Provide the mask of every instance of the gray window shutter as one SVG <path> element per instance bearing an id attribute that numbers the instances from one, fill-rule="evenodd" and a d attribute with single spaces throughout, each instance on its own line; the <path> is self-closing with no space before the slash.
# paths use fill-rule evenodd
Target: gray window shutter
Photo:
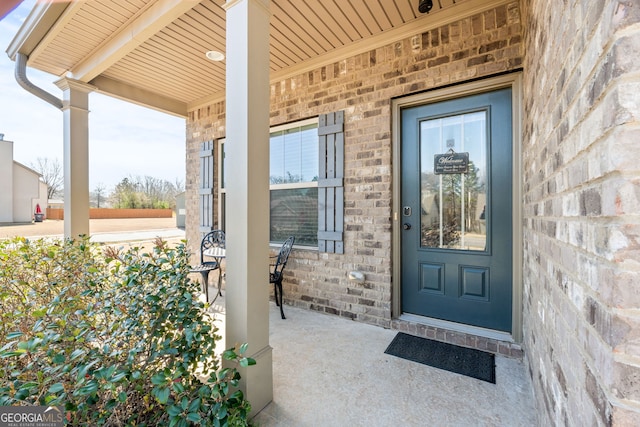
<path id="1" fill-rule="evenodd" d="M 318 128 L 319 142 L 319 167 L 318 190 L 318 246 L 320 252 L 338 253 L 343 255 L 344 251 L 343 235 L 344 224 L 344 110 L 338 112 L 320 115 Z"/>
<path id="2" fill-rule="evenodd" d="M 200 206 L 200 214 L 199 231 L 204 233 L 214 229 L 214 208 L 213 204 L 214 200 L 214 141 L 210 140 L 202 143 L 200 153 L 200 186 L 199 190 Z"/>

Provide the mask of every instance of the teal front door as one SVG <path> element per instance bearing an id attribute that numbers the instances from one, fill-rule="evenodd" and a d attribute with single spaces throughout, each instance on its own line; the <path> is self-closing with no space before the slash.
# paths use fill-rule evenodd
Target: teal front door
<path id="1" fill-rule="evenodd" d="M 496 91 L 404 109 L 401 114 L 402 198 L 401 202 L 402 244 L 402 312 L 511 333 L 512 321 L 512 116 L 511 88 Z"/>

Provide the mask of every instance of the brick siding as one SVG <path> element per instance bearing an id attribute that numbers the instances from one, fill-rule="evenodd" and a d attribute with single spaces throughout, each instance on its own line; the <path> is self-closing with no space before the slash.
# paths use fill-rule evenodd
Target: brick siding
<path id="1" fill-rule="evenodd" d="M 534 384 L 541 425 L 640 425 L 640 337 L 639 246 L 640 179 L 638 131 L 640 82 L 640 9 L 637 2 L 619 1 L 592 1 L 552 2 L 533 0 L 528 4 L 524 85 L 525 111 L 523 145 L 524 203 L 524 290 L 525 346 Z"/>

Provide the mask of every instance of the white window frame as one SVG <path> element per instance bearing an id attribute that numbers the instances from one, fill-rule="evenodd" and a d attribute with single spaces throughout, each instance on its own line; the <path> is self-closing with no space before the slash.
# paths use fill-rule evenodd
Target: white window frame
<path id="1" fill-rule="evenodd" d="M 226 189 L 222 186 L 223 180 L 223 172 L 224 158 L 223 145 L 227 138 L 221 138 L 218 140 L 217 151 L 217 182 L 218 198 L 217 202 L 218 218 L 218 228 L 226 231 L 226 219 L 225 215 L 226 197 Z"/>

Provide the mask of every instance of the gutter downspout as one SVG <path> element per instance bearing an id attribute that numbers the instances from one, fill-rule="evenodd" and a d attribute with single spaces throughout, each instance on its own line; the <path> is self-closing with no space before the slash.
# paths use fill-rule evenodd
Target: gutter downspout
<path id="1" fill-rule="evenodd" d="M 26 76 L 26 65 L 28 57 L 24 54 L 17 52 L 16 57 L 15 78 L 19 85 L 27 91 L 49 103 L 62 111 L 63 105 L 62 100 L 33 84 Z"/>

